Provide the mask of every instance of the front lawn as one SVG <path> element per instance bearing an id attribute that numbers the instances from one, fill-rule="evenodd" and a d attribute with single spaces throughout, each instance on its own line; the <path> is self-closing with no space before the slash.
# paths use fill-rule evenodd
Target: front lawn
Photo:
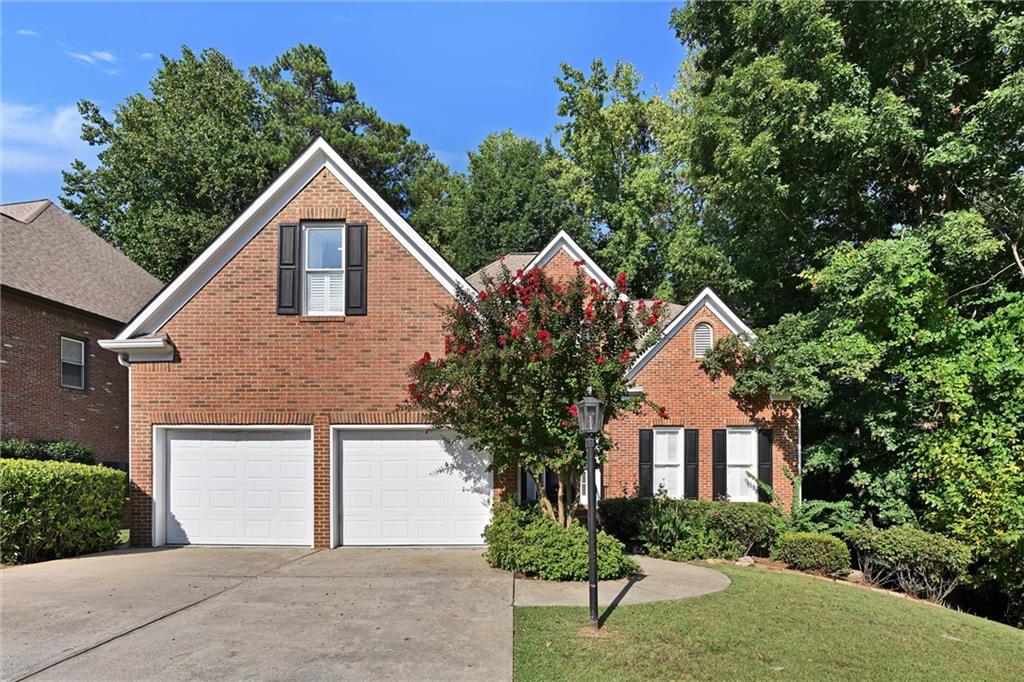
<path id="1" fill-rule="evenodd" d="M 547 607 L 516 608 L 515 613 L 514 663 L 516 680 L 678 680 L 682 679 L 877 680 L 1024 680 L 1024 633 L 1008 626 L 943 608 L 809 577 L 760 569 L 716 566 L 734 582 L 727 590 L 693 600 L 619 607 L 609 615 L 602 633 L 595 636 L 585 626 L 587 617 L 585 608 Z"/>

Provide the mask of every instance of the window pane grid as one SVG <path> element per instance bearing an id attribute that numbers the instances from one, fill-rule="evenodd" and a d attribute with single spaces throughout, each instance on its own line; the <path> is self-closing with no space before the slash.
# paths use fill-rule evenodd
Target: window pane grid
<path id="1" fill-rule="evenodd" d="M 654 488 L 655 492 L 662 490 L 671 498 L 681 498 L 683 494 L 682 478 L 680 473 L 681 463 L 680 457 L 682 438 L 682 429 L 655 429 L 654 436 L 654 473 Z"/>
<path id="2" fill-rule="evenodd" d="M 306 246 L 304 259 L 305 281 L 305 315 L 337 315 L 344 314 L 344 232 L 342 227 L 308 227 L 305 231 L 305 242 Z"/>
<path id="3" fill-rule="evenodd" d="M 63 387 L 83 389 L 85 384 L 85 342 L 65 337 L 61 337 L 61 364 L 60 385 Z"/>

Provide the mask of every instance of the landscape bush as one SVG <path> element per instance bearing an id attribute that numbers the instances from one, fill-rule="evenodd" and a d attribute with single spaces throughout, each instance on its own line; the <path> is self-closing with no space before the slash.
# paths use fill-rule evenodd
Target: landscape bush
<path id="1" fill-rule="evenodd" d="M 125 501 L 126 473 L 109 468 L 64 462 L 5 459 L 0 461 L 0 560 L 5 563 L 27 563 L 111 549 L 117 545 Z"/>
<path id="2" fill-rule="evenodd" d="M 772 558 L 781 561 L 796 569 L 838 577 L 846 576 L 851 570 L 850 552 L 845 542 L 834 536 L 823 533 L 811 532 L 787 532 L 779 536 L 771 554 Z"/>
<path id="3" fill-rule="evenodd" d="M 950 538 L 911 527 L 897 527 L 882 529 L 864 527 L 847 533 L 846 537 L 868 582 L 881 587 L 895 587 L 908 594 L 941 603 L 965 576 L 972 559 L 969 546 Z"/>
<path id="4" fill-rule="evenodd" d="M 631 547 L 637 548 L 656 556 L 689 557 L 685 560 L 704 558 L 728 558 L 766 549 L 771 546 L 783 523 L 782 514 L 771 505 L 760 503 L 741 503 L 700 500 L 679 500 L 659 496 L 651 498 L 620 498 L 604 500 L 600 503 L 601 518 L 604 529 Z"/>
<path id="5" fill-rule="evenodd" d="M 589 567 L 588 540 L 586 528 L 575 522 L 566 529 L 553 519 L 541 513 L 536 506 L 522 506 L 507 502 L 502 502 L 495 505 L 491 523 L 485 528 L 484 537 L 487 543 L 486 559 L 491 566 L 547 580 L 566 581 L 587 580 Z M 604 580 L 621 578 L 638 572 L 640 567 L 625 554 L 623 544 L 607 533 L 598 532 L 597 559 L 599 578 Z"/>
<path id="6" fill-rule="evenodd" d="M 50 461 L 58 461 L 85 464 L 96 464 L 95 454 L 85 445 L 73 441 L 37 440 L 30 440 L 18 438 L 0 439 L 0 459 L 20 459 Z"/>

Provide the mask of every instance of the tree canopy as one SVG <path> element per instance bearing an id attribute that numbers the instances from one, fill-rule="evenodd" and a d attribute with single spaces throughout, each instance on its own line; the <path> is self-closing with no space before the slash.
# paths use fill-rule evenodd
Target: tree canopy
<path id="1" fill-rule="evenodd" d="M 107 119 L 96 104 L 84 100 L 78 107 L 84 118 L 83 139 L 100 148 L 98 167 L 91 169 L 77 159 L 65 173 L 62 203 L 68 211 L 153 274 L 169 281 L 251 202 L 266 185 L 318 135 L 322 135 L 397 210 L 407 212 L 417 202 L 416 189 L 433 190 L 429 184 L 415 182 L 416 175 L 436 164 L 426 146 L 412 141 L 407 127 L 383 120 L 376 111 L 357 98 L 354 84 L 335 80 L 322 49 L 301 44 L 277 58 L 271 66 L 254 68 L 250 79 L 219 52 L 210 48 L 197 55 L 185 46 L 179 59 L 164 56 L 147 94 L 134 94 L 114 109 L 112 121 Z"/>

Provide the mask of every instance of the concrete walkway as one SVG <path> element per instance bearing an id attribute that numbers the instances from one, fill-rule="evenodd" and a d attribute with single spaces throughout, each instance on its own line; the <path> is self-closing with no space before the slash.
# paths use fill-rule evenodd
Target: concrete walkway
<path id="1" fill-rule="evenodd" d="M 598 582 L 599 605 L 615 607 L 625 605 L 674 600 L 699 596 L 723 590 L 730 585 L 729 579 L 721 573 L 712 569 L 689 564 L 634 555 L 633 559 L 641 566 L 642 574 L 629 579 Z M 588 586 L 586 582 L 555 582 L 516 577 L 514 589 L 514 606 L 588 606 Z"/>

